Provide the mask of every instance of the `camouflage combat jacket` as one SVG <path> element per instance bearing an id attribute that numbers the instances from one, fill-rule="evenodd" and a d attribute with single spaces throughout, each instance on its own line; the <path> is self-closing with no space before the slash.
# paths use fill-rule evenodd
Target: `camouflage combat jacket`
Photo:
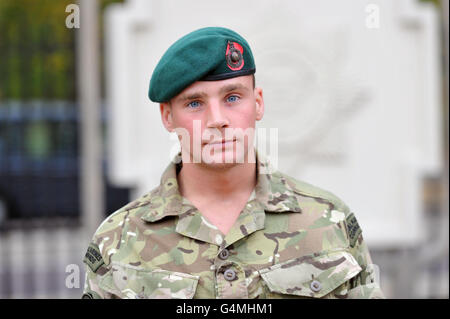
<path id="1" fill-rule="evenodd" d="M 160 185 L 149 193 L 113 213 L 100 226 L 94 235 L 85 257 L 86 277 L 83 298 L 353 298 L 384 298 L 375 278 L 375 269 L 355 216 L 343 202 L 332 194 L 306 183 L 297 180 L 277 171 L 270 174 L 257 174 L 257 184 L 251 196 L 229 232 L 225 235 L 205 218 L 194 205 L 180 195 L 177 180 L 178 165 L 171 163 L 164 172 Z M 268 162 L 257 160 L 257 172 L 261 171 Z"/>

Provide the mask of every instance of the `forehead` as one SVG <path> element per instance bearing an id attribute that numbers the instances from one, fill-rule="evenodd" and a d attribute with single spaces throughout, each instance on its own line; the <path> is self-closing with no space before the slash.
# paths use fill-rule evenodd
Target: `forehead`
<path id="1" fill-rule="evenodd" d="M 173 98 L 174 101 L 181 100 L 187 97 L 192 95 L 201 93 L 203 95 L 213 95 L 226 92 L 228 89 L 232 89 L 234 88 L 244 90 L 252 90 L 253 88 L 252 75 L 248 75 L 217 81 L 197 81 L 193 83 Z"/>

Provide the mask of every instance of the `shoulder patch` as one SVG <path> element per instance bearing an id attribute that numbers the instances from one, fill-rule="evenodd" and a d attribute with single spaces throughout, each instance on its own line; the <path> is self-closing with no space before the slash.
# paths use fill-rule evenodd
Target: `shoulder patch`
<path id="1" fill-rule="evenodd" d="M 104 261 L 101 254 L 98 246 L 94 243 L 90 243 L 84 258 L 83 261 L 85 264 L 89 266 L 91 270 L 95 273 L 104 263 Z"/>
<path id="2" fill-rule="evenodd" d="M 360 227 L 354 214 L 352 213 L 347 216 L 346 221 L 348 233 L 350 241 L 350 247 L 354 247 L 359 236 L 361 235 L 362 231 Z"/>

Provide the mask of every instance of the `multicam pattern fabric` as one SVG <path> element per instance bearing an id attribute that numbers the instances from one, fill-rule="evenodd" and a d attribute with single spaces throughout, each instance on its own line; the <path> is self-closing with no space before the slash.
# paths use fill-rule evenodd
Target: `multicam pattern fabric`
<path id="1" fill-rule="evenodd" d="M 171 163 L 163 174 L 160 185 L 152 191 L 115 212 L 102 223 L 94 235 L 85 258 L 86 276 L 83 298 L 303 298 L 385 298 L 375 279 L 374 266 L 354 215 L 342 201 L 330 193 L 276 171 L 270 174 L 259 174 L 254 191 L 230 231 L 225 235 L 202 215 L 197 208 L 179 193 L 177 178 L 178 165 Z M 257 173 L 269 164 L 258 156 Z M 99 251 L 103 260 L 94 259 Z"/>

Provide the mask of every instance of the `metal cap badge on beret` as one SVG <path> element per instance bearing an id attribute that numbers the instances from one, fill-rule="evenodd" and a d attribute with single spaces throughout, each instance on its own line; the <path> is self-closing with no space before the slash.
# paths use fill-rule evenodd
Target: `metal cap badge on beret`
<path id="1" fill-rule="evenodd" d="M 174 43 L 165 53 L 157 65 L 150 80 L 149 95 L 150 100 L 154 102 L 167 102 L 195 81 L 211 81 L 222 80 L 239 76 L 255 74 L 255 65 L 253 56 L 249 45 L 245 39 L 235 32 L 226 28 L 216 27 L 209 27 L 194 31 L 184 36 Z"/>

